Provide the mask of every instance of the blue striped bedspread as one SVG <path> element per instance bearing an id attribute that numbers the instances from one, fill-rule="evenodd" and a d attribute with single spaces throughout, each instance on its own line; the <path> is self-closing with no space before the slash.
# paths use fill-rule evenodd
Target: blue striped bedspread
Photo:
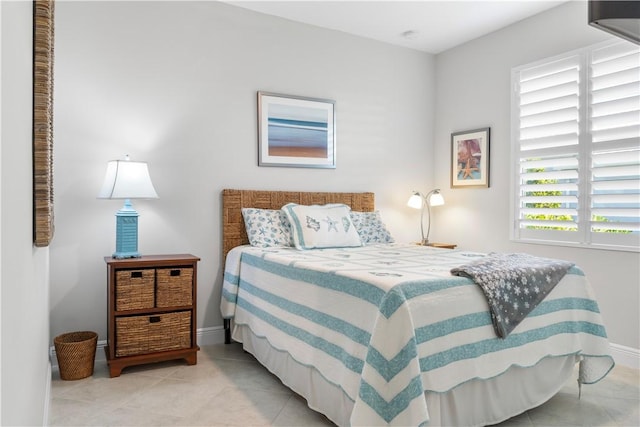
<path id="1" fill-rule="evenodd" d="M 501 375 L 512 366 L 529 367 L 548 357 L 572 355 L 582 356 L 579 381 L 594 384 L 614 367 L 604 326 L 590 285 L 580 269 L 574 266 L 543 301 L 504 339 L 496 338 L 484 293 L 470 279 L 450 275 L 451 269 L 486 256 L 482 253 L 433 248 L 407 244 L 389 244 L 360 247 L 300 251 L 293 248 L 258 248 L 246 246 L 235 248 L 227 254 L 221 302 L 222 315 L 250 328 L 255 335 L 267 339 L 272 348 L 287 352 L 297 363 L 313 367 L 329 382 L 340 388 L 354 403 L 351 425 L 428 425 L 429 413 L 423 392 L 443 393 L 473 379 L 488 379 Z"/>

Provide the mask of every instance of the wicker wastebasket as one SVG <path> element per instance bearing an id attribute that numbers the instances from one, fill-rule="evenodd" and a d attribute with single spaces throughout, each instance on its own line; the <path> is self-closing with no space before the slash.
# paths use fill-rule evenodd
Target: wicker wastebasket
<path id="1" fill-rule="evenodd" d="M 76 380 L 88 377 L 93 374 L 95 357 L 97 342 L 97 333 L 89 331 L 81 331 L 62 334 L 54 338 L 54 343 L 61 379 L 66 380 Z"/>

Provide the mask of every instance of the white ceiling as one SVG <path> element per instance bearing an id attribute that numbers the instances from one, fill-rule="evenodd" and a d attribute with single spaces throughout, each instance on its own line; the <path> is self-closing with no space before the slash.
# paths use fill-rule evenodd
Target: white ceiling
<path id="1" fill-rule="evenodd" d="M 436 54 L 484 35 L 563 3 L 568 0 L 450 0 L 378 1 L 356 0 L 321 1 L 257 1 L 233 0 L 228 3 L 255 11 L 325 28 L 336 30 L 396 45 Z M 402 36 L 407 31 L 414 32 L 413 37 Z"/>

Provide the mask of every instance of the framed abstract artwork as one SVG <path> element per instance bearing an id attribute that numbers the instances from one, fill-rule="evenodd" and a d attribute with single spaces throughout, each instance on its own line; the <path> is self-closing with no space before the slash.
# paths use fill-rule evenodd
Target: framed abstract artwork
<path id="1" fill-rule="evenodd" d="M 258 166 L 302 167 L 311 168 L 336 168 L 336 162 L 335 101 L 330 100 L 277 94 L 264 92 L 258 92 Z"/>
<path id="2" fill-rule="evenodd" d="M 489 188 L 489 161 L 490 139 L 490 129 L 489 127 L 469 131 L 457 132 L 451 134 L 451 188 L 478 187 Z"/>

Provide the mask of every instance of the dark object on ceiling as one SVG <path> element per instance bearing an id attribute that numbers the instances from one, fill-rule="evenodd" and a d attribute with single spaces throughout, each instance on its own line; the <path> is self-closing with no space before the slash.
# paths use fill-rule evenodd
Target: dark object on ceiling
<path id="1" fill-rule="evenodd" d="M 590 0 L 588 10 L 588 20 L 590 25 L 620 37 L 637 44 L 640 44 L 640 1 L 634 0 L 623 1 L 609 0 Z"/>

